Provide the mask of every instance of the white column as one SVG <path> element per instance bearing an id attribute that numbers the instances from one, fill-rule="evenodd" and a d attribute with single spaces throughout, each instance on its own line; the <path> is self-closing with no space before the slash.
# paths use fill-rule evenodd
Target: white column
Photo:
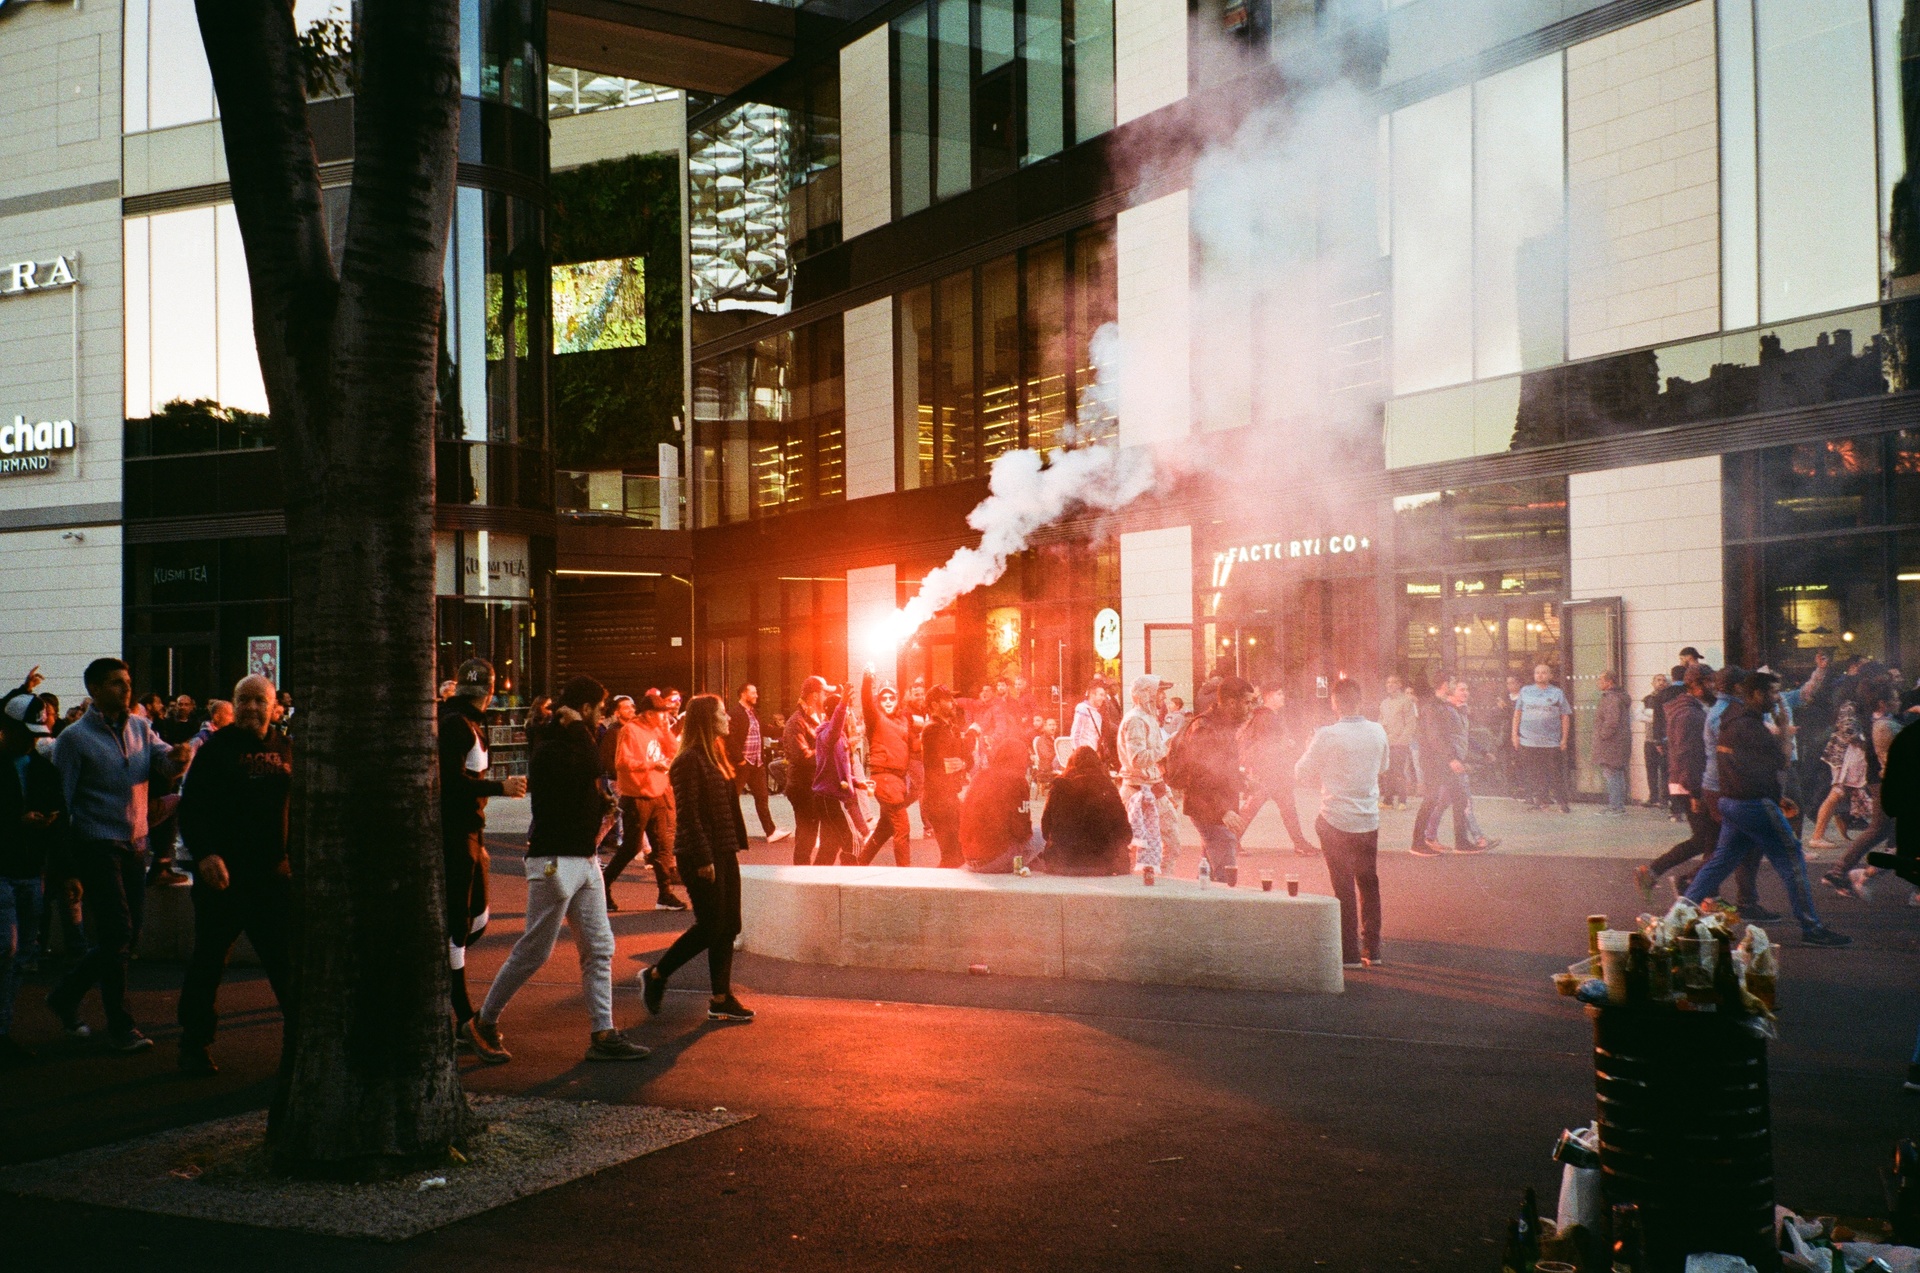
<path id="1" fill-rule="evenodd" d="M 882 25 L 840 51 L 842 237 L 848 239 L 891 221 L 891 180 L 889 27 Z"/>
<path id="2" fill-rule="evenodd" d="M 1160 443 L 1185 436 L 1191 428 L 1189 194 L 1182 190 L 1119 212 L 1117 228 L 1117 300 L 1122 349 L 1121 373 L 1120 442 L 1127 446 Z"/>
<path id="3" fill-rule="evenodd" d="M 1132 679 L 1145 671 L 1146 623 L 1191 623 L 1193 618 L 1192 549 L 1190 527 L 1184 525 L 1123 534 L 1120 538 L 1120 566 L 1122 638 L 1121 666 L 1123 695 Z M 1181 695 L 1191 701 L 1190 685 Z"/>
<path id="4" fill-rule="evenodd" d="M 847 573 L 848 670 L 846 683 L 854 685 L 866 665 L 875 666 L 877 681 L 890 682 L 896 679 L 896 650 L 887 640 L 886 620 L 897 610 L 896 565 L 887 565 L 850 569 Z"/>
<path id="5" fill-rule="evenodd" d="M 1187 6 L 1184 0 L 1115 0 L 1116 123 L 1122 124 L 1184 98 L 1187 87 Z"/>
<path id="6" fill-rule="evenodd" d="M 893 359 L 893 301 L 889 296 L 843 313 L 846 423 L 845 440 L 846 498 L 853 499 L 888 493 L 895 489 L 895 419 Z"/>
<path id="7" fill-rule="evenodd" d="M 1576 599 L 1619 596 L 1623 601 L 1625 660 L 1623 687 L 1636 704 L 1648 693 L 1652 674 L 1670 671 L 1682 646 L 1695 646 L 1712 667 L 1722 665 L 1724 620 L 1722 495 L 1720 457 L 1709 457 L 1573 475 L 1569 479 L 1570 595 Z M 1637 724 L 1629 772 L 1635 798 L 1645 798 L 1645 776 L 1639 747 L 1646 730 Z"/>

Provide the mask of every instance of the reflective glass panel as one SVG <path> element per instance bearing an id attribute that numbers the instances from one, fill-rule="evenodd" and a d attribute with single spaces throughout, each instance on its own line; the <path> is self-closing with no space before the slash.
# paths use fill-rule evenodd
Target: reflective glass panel
<path id="1" fill-rule="evenodd" d="M 1472 278 L 1472 89 L 1463 87 L 1395 112 L 1392 117 L 1392 171 L 1393 241 L 1392 274 L 1393 386 L 1398 394 L 1469 380 L 1473 373 Z"/>
<path id="2" fill-rule="evenodd" d="M 1474 241 L 1475 375 L 1484 378 L 1557 363 L 1564 359 L 1564 167 L 1562 58 L 1557 52 L 1474 84 Z"/>

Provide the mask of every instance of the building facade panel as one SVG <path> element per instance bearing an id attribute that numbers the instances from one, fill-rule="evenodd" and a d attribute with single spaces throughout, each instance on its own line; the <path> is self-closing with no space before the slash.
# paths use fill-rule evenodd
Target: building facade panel
<path id="1" fill-rule="evenodd" d="M 895 387 L 893 315 L 895 305 L 890 297 L 848 310 L 843 317 L 846 366 L 846 498 L 855 499 L 888 493 L 895 489 Z"/>
<path id="2" fill-rule="evenodd" d="M 1188 62 L 1188 8 L 1181 0 L 1114 0 L 1115 75 L 1115 119 L 1122 125 L 1184 98 L 1187 92 Z"/>
<path id="3" fill-rule="evenodd" d="M 1190 199 L 1183 189 L 1135 207 L 1124 209 L 1117 218 L 1117 300 L 1121 347 L 1120 441 L 1123 446 L 1154 444 L 1184 437 L 1191 429 L 1190 354 Z"/>
<path id="4" fill-rule="evenodd" d="M 1190 526 L 1179 525 L 1120 535 L 1121 680 L 1123 688 L 1147 670 L 1150 625 L 1190 625 L 1194 620 L 1193 539 Z M 1180 642 L 1154 639 L 1154 672 L 1176 683 L 1172 693 L 1192 702 L 1194 675 L 1190 636 L 1185 643 L 1189 655 L 1183 662 L 1177 655 Z M 1174 652 L 1170 660 L 1162 652 Z"/>
<path id="5" fill-rule="evenodd" d="M 841 233 L 849 239 L 892 220 L 892 158 L 889 80 L 889 29 L 883 26 L 840 49 L 841 137 Z"/>
<path id="6" fill-rule="evenodd" d="M 889 564 L 849 569 L 846 573 L 846 646 L 848 666 L 844 671 L 844 683 L 855 683 L 865 667 L 872 666 L 878 678 L 887 683 L 895 682 L 897 650 L 890 638 L 891 628 L 888 622 L 899 603 L 896 565 Z M 835 679 L 842 669 L 827 670 L 828 679 Z"/>

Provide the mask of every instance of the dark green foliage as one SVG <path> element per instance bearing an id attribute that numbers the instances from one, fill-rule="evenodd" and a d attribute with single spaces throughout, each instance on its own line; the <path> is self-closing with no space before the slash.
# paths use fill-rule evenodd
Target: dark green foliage
<path id="1" fill-rule="evenodd" d="M 643 347 L 561 355 L 553 358 L 554 412 L 552 431 L 555 467 L 562 469 L 622 468 L 637 472 L 655 472 L 660 442 L 682 444 L 672 422 L 682 410 L 683 375 L 680 189 L 677 156 L 652 153 L 602 162 L 551 175 L 552 214 L 548 220 L 552 261 L 556 264 L 630 256 L 645 258 L 647 344 Z"/>

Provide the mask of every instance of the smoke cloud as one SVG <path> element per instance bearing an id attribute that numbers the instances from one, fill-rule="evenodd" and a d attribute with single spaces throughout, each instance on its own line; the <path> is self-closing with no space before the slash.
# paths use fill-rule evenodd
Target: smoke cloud
<path id="1" fill-rule="evenodd" d="M 1189 117 L 1176 135 L 1157 136 L 1136 127 L 1134 148 L 1119 161 L 1148 187 L 1192 152 L 1189 202 L 1195 264 L 1190 277 L 1191 383 L 1159 398 L 1191 401 L 1193 444 L 1173 450 L 1094 443 L 1121 416 L 1123 369 L 1137 379 L 1168 361 L 1139 346 L 1169 338 L 1151 330 L 1122 334 L 1115 323 L 1102 326 L 1089 343 L 1097 381 L 1083 396 L 1066 448 L 1044 458 L 1030 449 L 1003 454 L 992 466 L 989 495 L 967 518 L 982 539 L 927 575 L 917 595 L 893 616 L 889 639 L 896 645 L 963 595 L 997 581 L 1036 533 L 1070 515 L 1116 511 L 1201 468 L 1235 482 L 1258 476 L 1267 490 L 1289 468 L 1315 464 L 1316 447 L 1377 434 L 1382 381 L 1378 270 L 1382 241 L 1376 192 L 1381 137 L 1378 110 L 1342 64 L 1293 47 L 1277 56 L 1286 88 L 1268 101 L 1229 107 L 1230 118 Z M 1247 442 L 1229 448 L 1224 431 L 1251 425 Z"/>

